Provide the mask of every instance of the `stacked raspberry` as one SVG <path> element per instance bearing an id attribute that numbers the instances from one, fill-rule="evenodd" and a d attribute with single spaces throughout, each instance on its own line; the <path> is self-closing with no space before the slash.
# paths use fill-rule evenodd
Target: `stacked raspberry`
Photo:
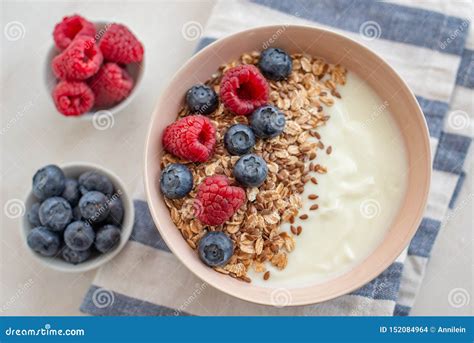
<path id="1" fill-rule="evenodd" d="M 134 85 L 134 81 L 126 69 L 126 65 L 143 61 L 144 47 L 126 26 L 119 24 L 109 24 L 97 32 L 95 25 L 79 15 L 73 15 L 65 18 L 56 25 L 53 34 L 55 44 L 60 53 L 53 58 L 51 66 L 54 74 L 59 81 L 52 93 L 53 99 L 59 112 L 66 116 L 79 116 L 89 111 L 93 108 L 105 108 L 113 106 L 128 97 Z"/>

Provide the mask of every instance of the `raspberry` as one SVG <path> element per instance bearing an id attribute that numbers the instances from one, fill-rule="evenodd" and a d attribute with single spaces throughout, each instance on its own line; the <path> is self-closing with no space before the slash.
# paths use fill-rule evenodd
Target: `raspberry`
<path id="1" fill-rule="evenodd" d="M 223 76 L 220 86 L 220 93 L 221 99 L 226 108 L 238 115 L 249 115 L 254 109 L 267 103 L 269 93 L 269 89 L 266 80 L 257 68 L 252 65 L 243 65 L 229 69 Z"/>
<path id="2" fill-rule="evenodd" d="M 53 90 L 53 99 L 58 110 L 60 112 L 66 116 L 78 116 L 90 110 L 94 104 L 94 94 L 87 84 L 83 82 L 60 81 Z"/>
<path id="3" fill-rule="evenodd" d="M 64 51 L 53 59 L 52 64 L 53 72 L 57 78 L 65 80 L 85 80 L 98 72 L 103 60 L 103 56 L 92 37 L 80 36 L 75 39 Z"/>
<path id="4" fill-rule="evenodd" d="M 82 17 L 78 15 L 73 15 L 68 17 L 64 17 L 62 21 L 56 25 L 53 32 L 53 36 L 56 46 L 59 50 L 63 50 L 68 47 L 75 37 L 83 35 L 87 36 L 94 37 L 96 33 L 95 25 Z"/>
<path id="5" fill-rule="evenodd" d="M 119 24 L 111 24 L 106 31 L 99 43 L 99 46 L 104 56 L 107 61 L 115 62 L 124 64 L 128 64 L 134 62 L 139 62 L 143 60 L 144 49 L 141 43 L 126 26 Z"/>
<path id="6" fill-rule="evenodd" d="M 205 162 L 211 157 L 216 141 L 216 130 L 214 126 L 208 118 L 201 115 L 193 115 L 182 118 L 170 125 L 165 129 L 162 142 L 165 150 L 180 158 L 194 162 Z"/>
<path id="7" fill-rule="evenodd" d="M 95 104 L 98 106 L 105 107 L 114 105 L 127 97 L 130 93 L 133 87 L 134 82 L 130 75 L 125 70 L 115 63 L 105 63 L 96 75 L 91 78 L 89 84 L 95 95 L 96 100 Z"/>
<path id="8" fill-rule="evenodd" d="M 220 175 L 208 177 L 199 185 L 195 201 L 196 216 L 203 224 L 215 226 L 222 224 L 231 218 L 234 213 L 242 206 L 245 201 L 246 197 L 245 191 L 242 188 L 230 185 L 230 181 L 226 176 Z"/>

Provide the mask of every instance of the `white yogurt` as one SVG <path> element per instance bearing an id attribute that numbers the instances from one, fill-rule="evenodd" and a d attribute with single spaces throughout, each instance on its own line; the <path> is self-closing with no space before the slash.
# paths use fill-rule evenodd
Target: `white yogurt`
<path id="1" fill-rule="evenodd" d="M 328 155 L 320 149 L 316 162 L 328 168 L 327 175 L 315 174 L 318 180 L 318 186 L 307 182 L 303 195 L 303 209 L 299 212 L 308 214 L 309 218 L 305 220 L 296 220 L 295 224 L 303 227 L 302 234 L 296 237 L 296 247 L 288 256 L 288 265 L 284 270 L 280 271 L 268 264 L 267 268 L 272 272 L 269 281 L 263 281 L 261 273 L 257 274 L 251 270 L 249 274 L 255 284 L 272 287 L 278 286 L 297 287 L 318 283 L 345 273 L 369 256 L 383 239 L 400 206 L 406 190 L 408 166 L 403 139 L 396 124 L 390 114 L 387 102 L 383 101 L 368 84 L 352 73 L 348 73 L 346 85 L 339 88 L 342 99 L 337 99 L 332 107 L 325 107 L 326 113 L 330 115 L 330 120 L 318 130 L 325 145 L 332 145 L 332 153 Z M 309 207 L 315 203 L 319 204 L 319 210 L 309 212 Z M 308 200 L 310 194 L 320 195 L 316 201 Z M 283 224 L 282 230 L 289 231 L 289 224 Z"/>

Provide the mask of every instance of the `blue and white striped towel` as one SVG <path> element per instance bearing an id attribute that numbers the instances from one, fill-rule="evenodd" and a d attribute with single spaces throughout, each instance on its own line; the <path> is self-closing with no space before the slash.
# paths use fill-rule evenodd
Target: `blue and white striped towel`
<path id="1" fill-rule="evenodd" d="M 407 315 L 415 300 L 434 241 L 462 184 L 464 163 L 472 137 L 472 99 L 474 83 L 473 53 L 474 37 L 470 35 L 467 50 L 465 46 L 469 30 L 469 21 L 462 18 L 463 13 L 472 13 L 471 3 L 466 10 L 462 6 L 446 5 L 440 0 L 418 5 L 367 1 L 256 0 L 250 1 L 219 1 L 213 10 L 198 48 L 229 34 L 256 26 L 275 24 L 305 24 L 331 28 L 365 44 L 380 54 L 402 75 L 416 95 L 428 122 L 434 159 L 432 186 L 425 215 L 415 237 L 402 255 L 391 266 L 375 279 L 355 292 L 318 305 L 278 308 L 253 304 L 236 299 L 210 287 L 197 278 L 171 254 L 156 230 L 141 190 L 136 199 L 136 222 L 131 240 L 119 256 L 99 271 L 81 306 L 81 311 L 95 315 L 353 315 Z"/>

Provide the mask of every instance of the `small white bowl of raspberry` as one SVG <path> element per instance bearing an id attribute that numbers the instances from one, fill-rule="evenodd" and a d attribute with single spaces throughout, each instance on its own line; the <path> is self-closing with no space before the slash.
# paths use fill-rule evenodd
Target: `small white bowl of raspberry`
<path id="1" fill-rule="evenodd" d="M 102 21 L 92 22 L 79 15 L 75 14 L 63 18 L 61 22 L 57 23 L 53 31 L 54 45 L 50 48 L 46 58 L 44 76 L 46 88 L 52 99 L 57 111 L 64 116 L 89 120 L 100 117 L 111 117 L 125 108 L 135 96 L 144 72 L 144 49 L 142 44 L 132 32 L 125 26 L 121 24 Z"/>

